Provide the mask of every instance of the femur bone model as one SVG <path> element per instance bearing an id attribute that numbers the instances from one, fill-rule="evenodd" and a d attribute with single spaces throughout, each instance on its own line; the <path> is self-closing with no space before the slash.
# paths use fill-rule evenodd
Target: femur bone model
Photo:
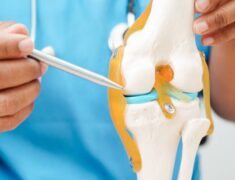
<path id="1" fill-rule="evenodd" d="M 109 90 L 109 98 L 111 115 L 115 126 L 120 136 L 132 163 L 133 167 L 137 174 L 139 180 L 171 180 L 175 162 L 176 154 L 180 139 L 182 139 L 183 146 L 181 164 L 178 180 L 190 180 L 192 175 L 194 161 L 200 141 L 204 136 L 209 135 L 213 132 L 213 125 L 210 107 L 209 80 L 208 69 L 206 64 L 204 55 L 198 51 L 195 42 L 195 36 L 193 32 L 192 27 L 194 16 L 194 0 L 151 0 L 145 11 L 125 35 L 123 46 L 119 47 L 112 59 L 110 63 L 110 79 L 125 86 L 124 92 L 112 89 Z M 201 118 L 199 103 L 198 94 L 204 88 L 204 100 L 207 118 Z"/>

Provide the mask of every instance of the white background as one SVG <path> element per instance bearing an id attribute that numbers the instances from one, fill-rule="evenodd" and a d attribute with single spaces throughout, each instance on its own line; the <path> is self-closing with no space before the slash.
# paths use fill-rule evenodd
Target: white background
<path id="1" fill-rule="evenodd" d="M 227 121 L 220 118 L 214 114 L 215 128 L 215 132 L 211 138 L 209 140 L 207 144 L 200 149 L 201 159 L 201 164 L 202 180 L 235 180 L 235 123 L 232 123 Z"/>

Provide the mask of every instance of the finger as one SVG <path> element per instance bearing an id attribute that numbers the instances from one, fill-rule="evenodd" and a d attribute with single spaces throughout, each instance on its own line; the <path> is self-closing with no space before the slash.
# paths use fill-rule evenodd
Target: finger
<path id="1" fill-rule="evenodd" d="M 43 74 L 43 70 L 40 63 L 38 61 L 31 59 L 27 59 L 5 60 L 0 61 L 0 90 L 18 86 L 32 81 L 33 80 L 38 78 Z"/>
<path id="2" fill-rule="evenodd" d="M 40 62 L 41 66 L 42 75 L 46 74 L 46 73 L 48 69 L 48 65 L 42 62 Z"/>
<path id="3" fill-rule="evenodd" d="M 12 25 L 5 29 L 5 32 L 18 34 L 27 35 L 29 34 L 28 30 L 26 26 L 22 24 L 12 24 Z"/>
<path id="4" fill-rule="evenodd" d="M 15 129 L 16 128 L 30 115 L 33 110 L 34 105 L 32 104 L 31 104 L 20 111 L 13 115 L 0 118 L 0 132 L 10 131 Z"/>
<path id="5" fill-rule="evenodd" d="M 17 34 L 13 34 L 1 32 L 0 35 L 0 59 L 8 59 L 21 57 L 27 55 L 31 53 L 34 47 L 34 45 L 31 39 L 24 35 Z"/>
<path id="6" fill-rule="evenodd" d="M 212 11 L 216 9 L 218 7 L 226 2 L 230 1 L 228 0 L 196 0 L 195 3 L 195 7 L 197 12 L 203 13 L 207 13 Z"/>
<path id="7" fill-rule="evenodd" d="M 233 24 L 212 34 L 208 35 L 202 37 L 202 43 L 205 45 L 209 46 L 218 44 L 227 42 L 233 40 L 231 39 L 235 39 L 235 23 L 233 23 Z"/>
<path id="8" fill-rule="evenodd" d="M 14 24 L 16 23 L 13 21 L 9 21 L 7 22 L 0 22 L 0 30 L 3 30 L 13 25 Z"/>
<path id="9" fill-rule="evenodd" d="M 20 111 L 20 110 L 33 103 L 39 94 L 40 90 L 40 84 L 38 80 L 36 80 L 32 82 L 25 85 L 24 85 L 14 88 L 2 91 L 0 94 L 0 117 L 12 115 Z"/>
<path id="10" fill-rule="evenodd" d="M 219 8 L 219 9 L 208 14 L 200 17 L 194 22 L 194 29 L 195 33 L 205 35 L 216 31 L 235 22 L 235 1 L 231 1 L 227 3 Z"/>

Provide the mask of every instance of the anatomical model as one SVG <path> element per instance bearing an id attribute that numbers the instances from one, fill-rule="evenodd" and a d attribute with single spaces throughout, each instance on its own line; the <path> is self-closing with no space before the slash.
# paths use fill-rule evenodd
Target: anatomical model
<path id="1" fill-rule="evenodd" d="M 171 180 L 178 146 L 180 139 L 182 139 L 183 147 L 181 165 L 178 179 L 183 180 L 190 180 L 192 175 L 193 166 L 198 147 L 202 138 L 207 135 L 210 135 L 213 131 L 213 125 L 210 108 L 208 68 L 206 64 L 204 55 L 198 51 L 195 42 L 195 37 L 192 28 L 194 16 L 194 0 L 151 0 L 145 11 L 129 30 L 125 34 L 123 46 L 119 47 L 111 60 L 110 69 L 110 78 L 124 86 L 124 91 L 109 89 L 109 99 L 112 118 L 115 126 L 120 136 L 128 154 L 132 162 L 133 167 L 137 174 L 139 180 Z M 201 118 L 199 103 L 198 94 L 204 88 L 204 99 L 207 118 Z"/>

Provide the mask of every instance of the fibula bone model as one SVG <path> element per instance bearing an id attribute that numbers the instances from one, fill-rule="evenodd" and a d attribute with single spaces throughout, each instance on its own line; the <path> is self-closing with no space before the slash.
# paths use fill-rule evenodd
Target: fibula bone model
<path id="1" fill-rule="evenodd" d="M 132 163 L 133 167 L 137 174 L 139 180 L 170 180 L 172 177 L 178 146 L 181 139 L 183 144 L 182 155 L 180 170 L 178 179 L 183 180 L 190 180 L 192 176 L 193 167 L 196 154 L 201 140 L 204 136 L 212 134 L 214 128 L 212 118 L 210 106 L 209 81 L 209 77 L 208 68 L 203 53 L 199 52 L 196 46 L 194 34 L 192 28 L 194 17 L 194 0 L 151 0 L 145 11 L 134 24 L 125 34 L 123 46 L 118 48 L 110 63 L 110 79 L 124 86 L 124 91 L 120 91 L 112 89 L 109 90 L 109 100 L 112 119 Z M 206 111 L 206 118 L 201 118 L 201 116 L 198 93 L 203 89 L 205 107 Z"/>

